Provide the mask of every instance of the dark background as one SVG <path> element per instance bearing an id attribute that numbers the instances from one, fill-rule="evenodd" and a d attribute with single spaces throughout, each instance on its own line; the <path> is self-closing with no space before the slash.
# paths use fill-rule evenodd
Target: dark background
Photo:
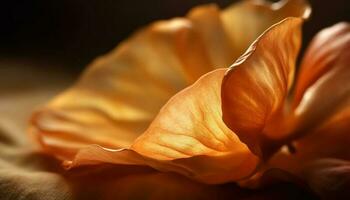
<path id="1" fill-rule="evenodd" d="M 39 63 L 36 65 L 71 71 L 78 74 L 94 57 L 108 52 L 135 30 L 157 19 L 163 19 L 185 15 L 188 10 L 195 5 L 212 2 L 216 3 L 223 7 L 235 1 L 231 0 L 219 0 L 215 1 L 205 0 L 126 0 L 41 0 L 35 1 L 29 0 L 21 1 L 0 1 L 0 60 L 23 61 L 23 63 Z M 310 0 L 313 8 L 312 18 L 305 24 L 304 33 L 305 43 L 319 30 L 340 21 L 350 21 L 350 0 Z"/>

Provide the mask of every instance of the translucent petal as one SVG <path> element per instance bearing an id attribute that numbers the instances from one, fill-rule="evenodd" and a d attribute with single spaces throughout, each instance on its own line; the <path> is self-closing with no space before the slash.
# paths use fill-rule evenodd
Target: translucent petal
<path id="1" fill-rule="evenodd" d="M 222 90 L 222 100 L 223 118 L 226 123 L 239 137 L 242 141 L 246 143 L 253 152 L 259 156 L 263 156 L 273 144 L 273 140 L 278 140 L 285 137 L 285 124 L 281 123 L 283 116 L 283 111 L 288 90 L 292 83 L 295 64 L 301 41 L 301 32 L 302 18 L 287 18 L 269 29 L 255 41 L 243 56 L 237 60 L 227 73 L 223 81 Z"/>
<path id="2" fill-rule="evenodd" d="M 225 69 L 221 69 L 210 73 L 204 76 L 200 79 L 192 86 L 175 95 L 162 109 L 156 118 L 145 133 L 138 138 L 131 148 L 145 157 L 150 158 L 174 165 L 178 165 L 186 171 L 179 171 L 179 173 L 188 174 L 194 178 L 209 183 L 217 183 L 238 180 L 246 177 L 254 171 L 258 164 L 258 160 L 230 129 L 228 129 L 222 120 L 220 91 L 221 81 L 225 73 Z"/>

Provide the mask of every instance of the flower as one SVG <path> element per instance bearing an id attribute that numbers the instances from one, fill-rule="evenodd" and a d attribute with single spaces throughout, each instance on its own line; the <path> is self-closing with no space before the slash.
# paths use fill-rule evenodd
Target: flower
<path id="1" fill-rule="evenodd" d="M 221 100 L 220 95 L 221 79 L 227 69 L 222 68 L 217 70 L 215 68 L 229 66 L 241 54 L 255 38 L 271 25 L 288 16 L 307 16 L 310 11 L 307 3 L 303 1 L 287 1 L 276 4 L 271 4 L 254 1 L 245 1 L 221 11 L 214 5 L 195 8 L 186 17 L 157 22 L 140 31 L 119 46 L 115 51 L 93 62 L 75 85 L 56 98 L 47 106 L 35 113 L 32 117 L 30 131 L 37 138 L 44 150 L 64 160 L 67 167 L 101 163 L 151 166 L 162 171 L 172 171 L 208 183 L 220 183 L 239 180 L 250 176 L 257 168 L 259 160 L 221 120 Z M 240 22 L 242 17 L 246 19 L 245 23 Z"/>
<path id="2" fill-rule="evenodd" d="M 33 114 L 29 131 L 39 143 L 44 151 L 62 160 L 67 168 L 90 165 L 112 164 L 155 168 L 162 172 L 174 172 L 204 183 L 215 184 L 234 182 L 249 183 L 269 169 L 278 168 L 296 175 L 308 167 L 290 167 L 296 163 L 318 159 L 321 150 L 310 137 L 321 134 L 319 144 L 323 144 L 331 136 L 323 131 L 325 127 L 337 132 L 333 126 L 348 118 L 349 87 L 350 73 L 348 68 L 349 28 L 348 24 L 340 24 L 323 31 L 315 38 L 302 61 L 295 88 L 293 89 L 295 65 L 301 42 L 301 25 L 311 12 L 308 4 L 301 0 L 293 0 L 271 4 L 254 1 L 245 1 L 221 11 L 213 5 L 196 8 L 189 13 L 187 17 L 157 22 L 135 34 L 111 53 L 94 61 L 75 85 L 57 97 L 46 106 Z M 292 148 L 292 141 L 297 151 L 296 155 L 283 151 L 285 144 Z M 345 124 L 340 131 L 343 139 L 348 139 L 345 133 L 348 129 Z M 345 152 L 337 149 L 334 154 Z M 253 42 L 245 53 L 244 50 Z"/>

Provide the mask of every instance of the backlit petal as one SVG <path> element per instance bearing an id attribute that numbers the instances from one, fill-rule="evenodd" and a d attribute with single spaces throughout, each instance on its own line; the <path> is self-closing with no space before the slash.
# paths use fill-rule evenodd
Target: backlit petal
<path id="1" fill-rule="evenodd" d="M 271 140 L 276 140 L 285 137 L 281 119 L 288 90 L 292 83 L 294 70 L 296 59 L 301 43 L 301 32 L 302 18 L 288 18 L 273 26 L 257 39 L 242 57 L 238 59 L 225 76 L 222 87 L 222 100 L 223 118 L 226 123 L 239 137 L 244 142 L 245 142 L 254 153 L 260 156 L 266 155 L 267 148 L 272 144 Z"/>

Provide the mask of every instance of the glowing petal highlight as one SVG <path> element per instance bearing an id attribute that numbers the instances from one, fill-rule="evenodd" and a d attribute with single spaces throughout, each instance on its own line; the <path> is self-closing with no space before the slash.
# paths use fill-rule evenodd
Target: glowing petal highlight
<path id="1" fill-rule="evenodd" d="M 271 141 L 280 139 L 284 137 L 285 127 L 281 120 L 283 113 L 284 105 L 288 91 L 292 83 L 296 59 L 301 43 L 301 32 L 302 18 L 287 18 L 269 29 L 255 41 L 243 56 L 237 60 L 227 73 L 224 79 L 222 87 L 222 102 L 223 118 L 226 123 L 239 137 L 244 142 L 245 142 L 254 153 L 261 156 L 267 152 L 269 147 L 273 145 Z"/>

